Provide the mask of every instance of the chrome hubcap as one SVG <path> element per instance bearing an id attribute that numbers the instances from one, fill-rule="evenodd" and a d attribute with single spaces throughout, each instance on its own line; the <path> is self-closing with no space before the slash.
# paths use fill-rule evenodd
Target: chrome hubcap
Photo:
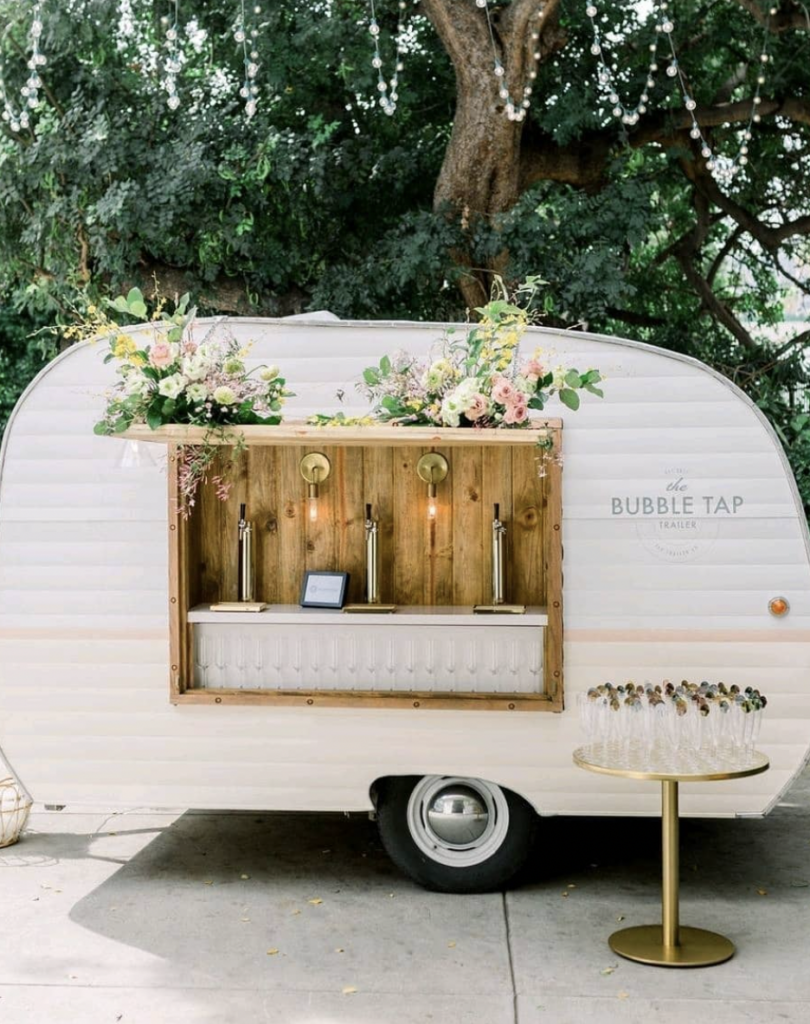
<path id="1" fill-rule="evenodd" d="M 484 862 L 494 855 L 504 842 L 509 826 L 509 810 L 503 791 L 497 786 L 479 779 L 441 776 L 427 776 L 417 784 L 409 800 L 407 818 L 410 833 L 417 847 L 434 862 L 453 867 L 469 867 Z"/>
<path id="2" fill-rule="evenodd" d="M 434 797 L 427 811 L 427 821 L 433 832 L 448 845 L 461 846 L 476 842 L 485 833 L 489 820 L 489 816 L 486 805 L 476 790 L 467 786 L 457 786 L 444 789 Z"/>

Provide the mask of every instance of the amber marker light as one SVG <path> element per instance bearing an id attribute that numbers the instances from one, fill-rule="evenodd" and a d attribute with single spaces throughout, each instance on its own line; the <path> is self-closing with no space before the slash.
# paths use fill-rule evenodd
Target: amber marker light
<path id="1" fill-rule="evenodd" d="M 781 617 L 785 615 L 789 612 L 790 608 L 789 601 L 782 596 L 773 598 L 769 601 L 768 608 L 771 614 L 777 617 Z"/>

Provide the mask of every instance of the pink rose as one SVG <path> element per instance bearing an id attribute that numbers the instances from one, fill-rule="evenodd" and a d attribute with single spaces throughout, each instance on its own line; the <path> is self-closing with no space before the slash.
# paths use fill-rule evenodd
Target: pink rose
<path id="1" fill-rule="evenodd" d="M 489 410 L 489 402 L 486 396 L 481 393 L 476 393 L 471 396 L 469 407 L 464 411 L 464 416 L 471 421 L 475 421 L 486 415 Z"/>
<path id="2" fill-rule="evenodd" d="M 198 347 L 197 343 L 192 340 L 188 339 L 182 343 L 182 351 L 183 355 L 189 356 L 194 354 Z"/>
<path id="3" fill-rule="evenodd" d="M 503 422 L 508 425 L 518 424 L 524 422 L 528 419 L 528 408 L 524 400 L 513 404 L 508 405 L 504 414 Z"/>
<path id="4" fill-rule="evenodd" d="M 499 404 L 507 404 L 514 400 L 516 393 L 515 389 L 508 379 L 502 376 L 494 379 L 492 389 L 492 399 Z"/>
<path id="5" fill-rule="evenodd" d="M 545 376 L 546 370 L 540 361 L 535 358 L 531 358 L 525 365 L 523 369 L 523 375 L 529 380 L 534 382 L 541 377 Z"/>
<path id="6" fill-rule="evenodd" d="M 150 348 L 149 359 L 150 363 L 156 368 L 164 368 L 171 364 L 174 358 L 170 346 L 165 342 L 157 342 Z"/>

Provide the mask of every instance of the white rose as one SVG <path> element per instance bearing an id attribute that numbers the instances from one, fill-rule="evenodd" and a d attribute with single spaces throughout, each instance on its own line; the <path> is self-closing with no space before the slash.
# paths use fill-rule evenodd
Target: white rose
<path id="1" fill-rule="evenodd" d="M 480 386 L 476 378 L 469 378 L 463 380 L 454 390 L 452 394 L 457 402 L 465 408 L 469 404 L 473 396 L 479 392 Z"/>
<path id="2" fill-rule="evenodd" d="M 231 405 L 236 403 L 236 395 L 232 388 L 225 386 L 220 386 L 214 390 L 213 395 L 214 401 L 223 406 Z"/>
<path id="3" fill-rule="evenodd" d="M 459 401 L 454 390 L 443 399 L 441 406 L 441 420 L 447 425 L 453 427 L 458 427 L 460 422 L 460 416 L 466 407 L 466 404 Z"/>
<path id="4" fill-rule="evenodd" d="M 263 381 L 268 382 L 273 380 L 279 376 L 279 368 L 274 365 L 269 367 L 262 367 L 260 371 L 260 377 Z"/>
<path id="5" fill-rule="evenodd" d="M 184 389 L 188 383 L 188 379 L 181 374 L 177 373 L 169 376 L 160 381 L 158 388 L 158 392 L 165 397 L 172 399 L 176 399 Z"/>
<path id="6" fill-rule="evenodd" d="M 136 395 L 143 396 L 149 391 L 149 381 L 139 372 L 128 374 L 124 383 L 124 393 L 130 396 Z"/>
<path id="7" fill-rule="evenodd" d="M 192 383 L 187 390 L 187 395 L 189 400 L 196 403 L 202 402 L 208 397 L 208 390 L 205 385 L 198 383 Z"/>
<path id="8" fill-rule="evenodd" d="M 221 344 L 216 341 L 209 341 L 211 342 L 201 344 L 196 353 L 198 359 L 210 368 L 221 365 L 227 355 Z"/>
<path id="9" fill-rule="evenodd" d="M 204 378 L 208 373 L 210 368 L 208 362 L 196 353 L 184 358 L 182 364 L 182 372 L 190 381 L 198 381 Z"/>

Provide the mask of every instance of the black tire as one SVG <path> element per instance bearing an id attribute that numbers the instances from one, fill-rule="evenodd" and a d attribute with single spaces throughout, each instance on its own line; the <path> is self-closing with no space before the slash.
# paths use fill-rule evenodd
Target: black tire
<path id="1" fill-rule="evenodd" d="M 483 780 L 436 776 L 414 777 L 387 778 L 379 787 L 377 813 L 379 833 L 386 851 L 397 867 L 427 889 L 438 892 L 464 894 L 480 893 L 503 889 L 524 865 L 532 848 L 538 822 L 536 812 L 525 800 L 513 793 Z M 480 796 L 489 809 L 486 832 L 480 839 L 464 845 L 445 843 L 431 829 L 426 813 L 437 795 L 459 786 Z"/>

